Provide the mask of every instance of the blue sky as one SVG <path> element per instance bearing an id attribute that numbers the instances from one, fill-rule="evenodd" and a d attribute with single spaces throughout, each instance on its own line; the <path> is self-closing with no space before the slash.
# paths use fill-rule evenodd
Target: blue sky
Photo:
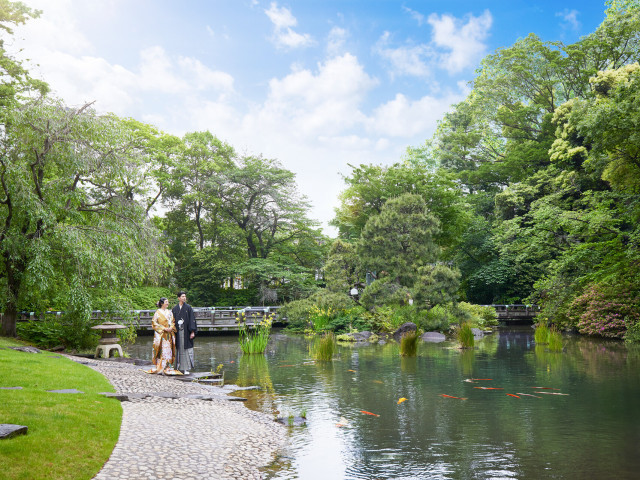
<path id="1" fill-rule="evenodd" d="M 182 135 L 187 132 L 209 130 L 244 154 L 258 154 L 277 159 L 296 174 L 299 187 L 312 203 L 311 216 L 327 226 L 344 185 L 340 174 L 350 174 L 349 164 L 371 163 L 390 164 L 400 159 L 407 146 L 421 144 L 433 134 L 438 121 L 451 105 L 463 99 L 482 57 L 533 32 L 544 40 L 571 43 L 594 30 L 604 19 L 605 1 L 493 0 L 451 1 L 317 0 L 284 2 L 241 0 L 23 0 L 30 6 L 43 10 L 43 16 L 17 29 L 11 49 L 23 49 L 19 56 L 30 59 L 31 71 L 49 82 L 54 92 L 71 106 L 94 100 L 96 109 L 151 123 L 167 132 Z"/>

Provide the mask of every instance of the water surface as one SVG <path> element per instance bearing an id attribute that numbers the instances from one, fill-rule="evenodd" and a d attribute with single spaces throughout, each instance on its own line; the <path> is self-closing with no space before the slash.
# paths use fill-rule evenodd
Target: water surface
<path id="1" fill-rule="evenodd" d="M 289 445 L 265 476 L 275 479 L 571 479 L 598 478 L 635 479 L 640 477 L 640 350 L 617 342 L 566 336 L 564 353 L 549 353 L 543 345 L 534 345 L 532 328 L 509 327 L 476 343 L 475 350 L 460 351 L 451 343 L 421 344 L 416 358 L 401 358 L 398 345 L 339 346 L 335 360 L 327 363 L 313 361 L 314 339 L 276 334 L 271 339 L 265 355 L 242 356 L 235 336 L 197 337 L 196 346 L 197 371 L 213 369 L 223 363 L 227 383 L 261 386 L 261 390 L 241 393 L 248 397 L 247 406 L 279 417 L 307 415 L 307 426 L 291 428 Z M 131 356 L 150 358 L 151 337 L 139 337 L 138 343 L 128 349 Z M 348 421 L 347 427 L 336 426 L 342 417 Z M 512 397 L 506 393 L 537 395 Z M 475 387 L 503 388 L 495 391 Z M 467 399 L 444 398 L 441 394 Z M 487 379 L 469 383 L 465 379 Z M 380 416 L 365 415 L 362 409 Z M 398 405 L 401 396 L 408 399 Z M 541 392 L 567 394 L 548 395 Z"/>

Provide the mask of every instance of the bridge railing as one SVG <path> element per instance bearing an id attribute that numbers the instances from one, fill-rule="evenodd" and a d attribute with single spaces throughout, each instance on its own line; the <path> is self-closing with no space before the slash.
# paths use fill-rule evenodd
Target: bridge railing
<path id="1" fill-rule="evenodd" d="M 498 315 L 498 319 L 531 319 L 538 315 L 540 310 L 540 306 L 533 304 L 511 304 L 505 305 L 493 304 L 491 305 L 483 305 L 489 307 L 493 307 Z"/>

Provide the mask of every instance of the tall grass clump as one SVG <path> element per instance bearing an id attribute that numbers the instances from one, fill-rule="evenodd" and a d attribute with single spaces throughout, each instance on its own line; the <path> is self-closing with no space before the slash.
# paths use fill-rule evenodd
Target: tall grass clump
<path id="1" fill-rule="evenodd" d="M 462 348 L 474 348 L 474 337 L 472 329 L 470 324 L 465 322 L 459 328 L 457 336 Z"/>
<path id="2" fill-rule="evenodd" d="M 561 332 L 555 327 L 552 327 L 549 333 L 548 340 L 549 350 L 556 352 L 561 352 L 563 349 L 563 341 Z"/>
<path id="3" fill-rule="evenodd" d="M 332 361 L 335 350 L 335 341 L 334 336 L 332 332 L 328 332 L 321 337 L 317 344 L 316 353 L 316 359 L 320 361 Z"/>
<path id="4" fill-rule="evenodd" d="M 536 326 L 535 330 L 534 339 L 536 344 L 545 344 L 549 343 L 550 332 L 549 328 L 547 324 L 542 322 Z"/>
<path id="5" fill-rule="evenodd" d="M 419 336 L 417 331 L 412 331 L 406 332 L 401 336 L 400 345 L 400 355 L 409 357 L 416 356 Z"/>
<path id="6" fill-rule="evenodd" d="M 242 312 L 235 318 L 239 325 L 239 336 L 238 338 L 243 354 L 262 354 L 266 349 L 270 334 L 274 313 L 267 316 L 265 314 L 260 322 L 251 329 L 246 324 L 246 317 L 244 312 Z"/>

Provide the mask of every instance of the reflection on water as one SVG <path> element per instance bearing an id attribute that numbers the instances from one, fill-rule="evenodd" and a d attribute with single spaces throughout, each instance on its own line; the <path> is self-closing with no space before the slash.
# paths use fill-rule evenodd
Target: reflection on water
<path id="1" fill-rule="evenodd" d="M 223 362 L 227 383 L 260 386 L 260 391 L 243 391 L 248 406 L 275 416 L 297 416 L 306 410 L 307 426 L 291 428 L 289 446 L 265 474 L 268 479 L 418 479 L 556 478 L 561 479 L 605 478 L 636 479 L 640 470 L 640 374 L 640 350 L 617 342 L 566 336 L 564 353 L 553 353 L 533 341 L 532 328 L 508 328 L 477 342 L 474 350 L 458 350 L 450 343 L 420 345 L 417 357 L 400 357 L 397 344 L 355 346 L 339 346 L 333 362 L 315 362 L 309 352 L 311 339 L 275 334 L 264 355 L 242 356 L 235 336 L 198 337 L 196 344 L 197 370 L 209 370 Z M 150 358 L 151 337 L 143 337 L 128 351 L 133 357 Z M 465 398 L 469 400 L 446 399 L 442 394 Z M 336 426 L 342 416 L 349 425 Z M 479 386 L 500 388 L 504 390 L 483 390 Z M 536 395 L 511 397 L 505 393 Z M 468 383 L 464 379 L 490 379 Z M 551 396 L 540 392 L 569 394 Z M 371 412 L 380 416 L 365 415 L 361 411 Z M 408 399 L 398 405 L 401 396 Z"/>

